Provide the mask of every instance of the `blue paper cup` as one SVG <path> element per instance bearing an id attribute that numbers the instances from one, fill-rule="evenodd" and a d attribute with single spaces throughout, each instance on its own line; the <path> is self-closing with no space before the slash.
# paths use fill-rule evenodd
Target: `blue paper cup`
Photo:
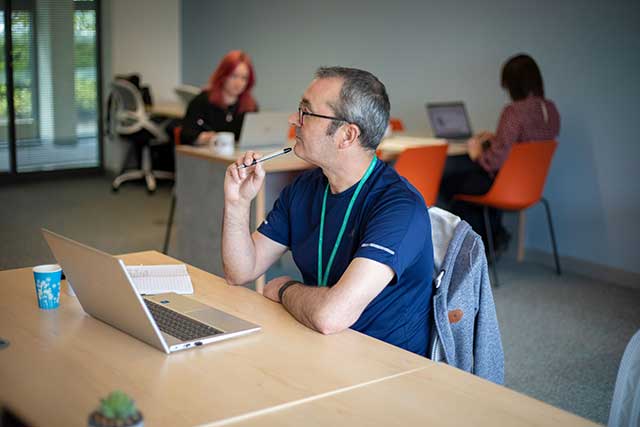
<path id="1" fill-rule="evenodd" d="M 47 265 L 41 265 L 33 268 L 37 300 L 40 309 L 55 309 L 59 307 L 60 293 L 60 286 L 62 270 L 60 266 L 56 264 L 51 264 Z"/>

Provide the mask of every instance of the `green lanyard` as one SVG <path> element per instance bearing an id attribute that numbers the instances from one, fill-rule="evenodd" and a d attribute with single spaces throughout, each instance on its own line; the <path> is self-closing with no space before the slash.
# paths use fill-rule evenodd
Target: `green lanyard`
<path id="1" fill-rule="evenodd" d="M 327 286 L 327 281 L 329 273 L 342 238 L 353 206 L 364 184 L 372 172 L 377 161 L 377 157 L 374 155 L 372 160 L 365 173 L 352 196 L 346 211 L 335 243 L 332 251 L 323 278 L 322 255 L 324 226 L 326 206 L 326 202 L 329 189 L 329 184 L 327 183 L 324 194 L 322 205 L 320 226 L 318 248 L 318 286 Z"/>

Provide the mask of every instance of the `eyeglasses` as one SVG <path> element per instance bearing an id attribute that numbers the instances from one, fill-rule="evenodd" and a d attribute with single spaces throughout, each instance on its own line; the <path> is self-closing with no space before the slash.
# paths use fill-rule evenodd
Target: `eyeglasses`
<path id="1" fill-rule="evenodd" d="M 303 111 L 301 107 L 299 107 L 298 110 L 298 122 L 301 127 L 303 126 L 304 118 L 304 116 L 310 116 L 322 118 L 330 120 L 345 122 L 348 122 L 345 120 L 340 118 L 329 116 Z"/>

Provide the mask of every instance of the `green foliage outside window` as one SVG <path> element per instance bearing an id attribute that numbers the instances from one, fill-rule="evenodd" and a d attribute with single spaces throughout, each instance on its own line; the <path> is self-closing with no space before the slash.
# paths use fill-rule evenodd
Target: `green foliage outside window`
<path id="1" fill-rule="evenodd" d="M 75 96 L 78 112 L 80 118 L 95 115 L 97 108 L 97 87 L 96 70 L 97 66 L 96 59 L 96 24 L 95 20 L 96 16 L 95 11 L 75 11 L 74 16 L 74 63 L 76 71 L 75 86 Z"/>
<path id="2" fill-rule="evenodd" d="M 74 16 L 74 58 L 75 80 L 75 96 L 79 117 L 94 116 L 97 110 L 96 39 L 95 11 L 75 11 Z M 15 11 L 12 15 L 12 36 L 14 67 L 14 104 L 17 119 L 33 118 L 33 73 L 35 69 L 32 62 L 35 56 L 32 50 L 32 22 L 31 13 L 24 11 Z M 7 91 L 4 54 L 5 48 L 5 38 L 4 29 L 0 29 L 0 119 L 7 120 Z M 4 16 L 0 11 L 0 20 Z"/>
<path id="3" fill-rule="evenodd" d="M 31 35 L 32 31 L 31 17 L 29 12 L 21 11 L 17 11 L 12 14 L 12 32 L 14 75 L 14 103 L 17 118 L 28 118 L 33 116 L 32 107 L 32 92 L 31 87 L 32 83 L 31 72 L 32 67 L 31 48 Z M 7 118 L 7 92 L 4 55 L 5 49 L 5 40 L 4 27 L 0 33 L 0 117 Z M 0 14 L 0 18 L 4 19 L 4 14 Z"/>

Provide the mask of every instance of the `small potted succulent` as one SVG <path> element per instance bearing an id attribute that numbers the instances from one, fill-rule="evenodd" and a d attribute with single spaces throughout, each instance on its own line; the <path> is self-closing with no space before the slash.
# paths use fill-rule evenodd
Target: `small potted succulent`
<path id="1" fill-rule="evenodd" d="M 101 401 L 99 408 L 92 412 L 89 417 L 88 422 L 88 427 L 143 427 L 143 417 L 140 411 L 136 407 L 134 401 L 125 393 L 121 391 L 114 391 Z"/>

